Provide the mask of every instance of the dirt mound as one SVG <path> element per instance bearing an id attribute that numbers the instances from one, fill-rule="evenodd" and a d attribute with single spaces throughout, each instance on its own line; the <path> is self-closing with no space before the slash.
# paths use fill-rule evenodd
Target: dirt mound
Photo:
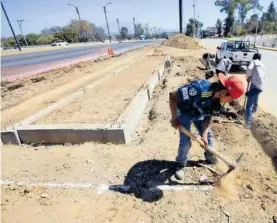
<path id="1" fill-rule="evenodd" d="M 193 39 L 182 34 L 179 34 L 163 42 L 163 45 L 177 48 L 184 49 L 201 49 L 201 46 L 194 40 Z"/>

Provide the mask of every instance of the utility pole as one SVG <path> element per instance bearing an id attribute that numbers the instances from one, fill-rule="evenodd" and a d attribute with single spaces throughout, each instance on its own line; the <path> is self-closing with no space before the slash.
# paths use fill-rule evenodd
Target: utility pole
<path id="1" fill-rule="evenodd" d="M 181 18 L 183 18 L 182 11 L 182 6 L 183 8 L 182 4 L 182 0 L 179 0 L 179 30 L 181 34 L 183 31 L 182 27 L 182 23 L 183 19 Z"/>
<path id="2" fill-rule="evenodd" d="M 146 27 L 146 31 L 147 35 L 149 35 L 148 24 L 147 22 Z"/>
<path id="3" fill-rule="evenodd" d="M 196 26 L 195 13 L 195 0 L 194 1 L 193 7 L 194 9 L 194 18 L 193 31 L 193 38 L 195 38 L 196 37 L 195 32 L 196 34 L 195 30 L 196 32 Z"/>
<path id="4" fill-rule="evenodd" d="M 134 31 L 134 36 L 136 36 L 136 25 L 135 18 L 133 17 Z"/>
<path id="5" fill-rule="evenodd" d="M 109 26 L 107 17 L 106 12 L 106 6 L 113 3 L 110 2 L 108 3 L 104 6 L 103 6 L 105 17 L 107 27 L 109 38 L 110 44 L 111 42 L 111 38 Z"/>
<path id="6" fill-rule="evenodd" d="M 22 26 L 22 22 L 25 20 L 17 20 L 21 33 L 22 36 L 25 42 L 26 46 L 28 46 L 28 44 L 25 37 L 23 33 Z"/>
<path id="7" fill-rule="evenodd" d="M 117 17 L 117 21 L 119 36 L 121 32 L 120 30 L 119 19 Z"/>
<path id="8" fill-rule="evenodd" d="M 66 4 L 73 7 L 74 7 L 78 16 L 79 21 L 80 25 L 79 36 L 82 36 L 83 34 L 83 29 L 82 22 L 78 8 L 78 7 L 70 3 Z M 80 37 L 79 40 L 80 42 Z"/>
<path id="9" fill-rule="evenodd" d="M 4 12 L 4 13 L 9 25 L 12 32 L 18 48 L 19 50 L 20 52 L 21 50 L 21 48 L 18 41 L 12 26 L 10 22 L 9 18 L 7 14 L 3 4 L 1 0 L 1 6 Z"/>

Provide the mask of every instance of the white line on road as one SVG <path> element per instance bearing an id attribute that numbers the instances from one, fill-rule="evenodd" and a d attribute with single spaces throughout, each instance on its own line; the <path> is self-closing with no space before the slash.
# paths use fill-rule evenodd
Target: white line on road
<path id="1" fill-rule="evenodd" d="M 67 182 L 63 182 L 59 183 L 51 182 L 27 182 L 21 181 L 5 180 L 1 180 L 1 185 L 13 185 L 30 187 L 34 187 L 55 188 L 60 188 L 91 189 L 96 189 L 97 193 L 98 194 L 102 194 L 107 191 L 112 187 L 117 187 L 112 185 L 98 184 L 89 183 Z M 210 190 L 214 187 L 210 185 L 161 185 L 156 187 L 159 189 L 165 191 L 181 191 L 190 190 L 195 191 L 197 190 L 202 191 L 206 191 Z M 120 191 L 126 191 L 126 192 L 130 190 L 130 186 L 126 185 L 119 185 Z"/>

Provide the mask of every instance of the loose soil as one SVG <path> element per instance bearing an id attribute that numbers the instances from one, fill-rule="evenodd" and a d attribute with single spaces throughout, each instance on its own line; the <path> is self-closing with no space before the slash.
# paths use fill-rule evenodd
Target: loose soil
<path id="1" fill-rule="evenodd" d="M 34 78 L 27 79 L 10 84 L 2 84 L 1 89 L 1 95 L 2 101 L 1 105 L 2 119 L 1 123 L 3 128 L 22 120 L 40 110 L 47 107 L 83 87 L 117 71 L 119 69 L 135 61 L 139 58 L 144 58 L 154 53 L 155 47 L 151 46 L 149 47 L 145 47 L 113 58 L 107 57 L 101 58 L 97 60 L 78 64 L 73 66 L 55 71 L 48 72 Z"/>
<path id="2" fill-rule="evenodd" d="M 113 77 L 96 87 L 91 89 L 85 89 L 85 94 L 70 104 L 55 111 L 48 116 L 40 120 L 35 124 L 49 124 L 53 123 L 57 124 L 68 123 L 104 123 L 116 121 L 143 85 L 149 78 L 163 61 L 165 57 L 163 56 L 152 56 L 139 59 L 137 58 L 136 62 L 117 74 Z"/>
<path id="3" fill-rule="evenodd" d="M 174 36 L 163 42 L 163 45 L 177 48 L 186 49 L 201 49 L 201 46 L 198 44 L 199 43 L 190 37 L 186 36 L 182 34 L 177 34 L 179 35 Z"/>
<path id="4" fill-rule="evenodd" d="M 244 156 L 236 170 L 222 183 L 221 187 L 216 187 L 210 191 L 193 190 L 173 191 L 158 191 L 158 195 L 149 200 L 149 194 L 155 193 L 147 189 L 156 185 L 171 184 L 184 185 L 196 183 L 203 174 L 213 181 L 213 176 L 206 169 L 191 165 L 186 172 L 186 178 L 182 181 L 178 181 L 174 178 L 172 169 L 178 146 L 178 132 L 171 128 L 169 121 L 170 117 L 168 101 L 168 93 L 183 84 L 194 79 L 203 78 L 204 72 L 195 67 L 201 65 L 198 59 L 203 52 L 176 49 L 167 47 L 161 47 L 162 53 L 175 57 L 172 68 L 168 69 L 168 74 L 155 89 L 153 100 L 151 100 L 139 125 L 133 142 L 128 145 L 121 145 L 88 143 L 80 145 L 46 146 L 33 147 L 25 145 L 19 146 L 2 146 L 2 180 L 10 179 L 31 182 L 83 182 L 110 185 L 131 185 L 131 193 L 123 193 L 111 191 L 100 194 L 94 189 L 73 189 L 30 187 L 9 185 L 2 186 L 2 222 L 9 222 L 114 222 L 138 222 L 142 223 L 155 222 L 202 222 L 231 222 L 248 223 L 273 222 L 273 216 L 276 216 L 277 202 L 277 168 L 273 165 L 277 155 L 272 148 L 277 144 L 276 140 L 277 118 L 259 111 L 256 115 L 253 129 L 247 130 L 240 125 L 232 124 L 213 124 L 212 128 L 215 140 L 215 149 L 234 161 L 242 151 Z M 189 159 L 195 161 L 203 158 L 203 150 L 193 141 Z M 221 163 L 213 167 L 219 172 L 226 170 L 226 166 Z"/>

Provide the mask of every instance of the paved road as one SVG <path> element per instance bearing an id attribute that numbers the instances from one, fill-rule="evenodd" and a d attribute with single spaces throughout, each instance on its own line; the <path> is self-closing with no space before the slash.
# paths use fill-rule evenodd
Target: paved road
<path id="1" fill-rule="evenodd" d="M 108 45 L 97 45 L 93 46 L 84 46 L 75 48 L 61 49 L 56 50 L 52 51 L 37 52 L 18 55 L 2 56 L 1 59 L 1 68 L 13 68 L 23 66 L 40 64 L 44 63 L 55 62 L 60 60 L 64 60 L 77 58 L 88 54 L 100 52 L 102 48 L 107 48 Z M 117 54 L 118 53 L 123 52 L 132 49 L 146 45 L 152 44 L 161 42 L 158 40 L 145 40 L 143 41 L 128 42 L 116 43 L 112 43 L 111 46 Z"/>
<path id="2" fill-rule="evenodd" d="M 277 105 L 276 101 L 277 95 L 277 52 L 265 50 L 259 50 L 262 55 L 262 61 L 264 64 L 266 68 L 267 79 L 266 88 L 262 94 L 261 95 L 261 102 L 260 104 L 265 111 L 269 112 L 274 115 L 277 116 Z M 215 39 L 206 39 L 201 41 L 204 47 L 210 48 L 214 48 L 214 52 L 216 50 L 215 47 L 220 45 L 225 40 Z"/>

